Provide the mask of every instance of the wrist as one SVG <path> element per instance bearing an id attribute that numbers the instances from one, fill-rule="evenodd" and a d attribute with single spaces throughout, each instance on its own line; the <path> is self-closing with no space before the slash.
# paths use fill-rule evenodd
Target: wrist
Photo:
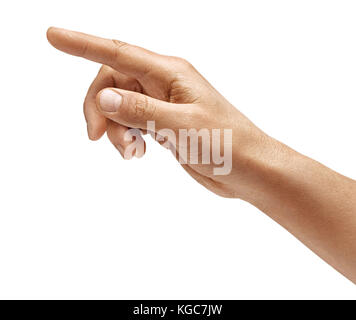
<path id="1" fill-rule="evenodd" d="M 257 147 L 247 154 L 244 163 L 244 170 L 246 173 L 244 188 L 240 198 L 251 203 L 283 225 L 290 225 L 292 215 L 296 220 L 306 212 L 313 212 L 317 207 L 325 213 L 329 211 L 333 204 L 331 199 L 336 199 L 334 205 L 349 210 L 349 206 L 354 207 L 356 201 L 350 206 L 351 199 L 354 199 L 356 185 L 354 181 L 326 167 L 320 163 L 299 153 L 280 142 L 266 135 L 260 139 L 261 143 Z M 288 211 L 288 215 L 284 214 Z"/>
<path id="2" fill-rule="evenodd" d="M 297 163 L 301 163 L 305 157 L 287 146 L 262 132 L 259 132 L 251 142 L 248 147 L 246 147 L 239 160 L 243 187 L 239 189 L 239 198 L 249 202 L 265 212 L 270 204 L 286 186 L 287 181 L 293 180 Z"/>

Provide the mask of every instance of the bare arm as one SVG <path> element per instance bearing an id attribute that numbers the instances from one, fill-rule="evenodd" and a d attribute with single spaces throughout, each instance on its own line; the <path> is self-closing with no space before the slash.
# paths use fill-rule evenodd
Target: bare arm
<path id="1" fill-rule="evenodd" d="M 335 172 L 319 163 L 298 153 L 286 146 L 268 137 L 271 141 L 269 146 L 262 147 L 263 152 L 249 161 L 252 182 L 244 197 L 248 201 L 260 209 L 285 228 L 332 266 L 351 280 L 356 284 L 356 182 Z"/>
<path id="2" fill-rule="evenodd" d="M 351 180 L 300 154 L 265 134 L 226 100 L 186 60 L 160 55 L 129 44 L 56 28 L 49 28 L 47 35 L 49 42 L 59 50 L 97 62 L 103 65 L 88 91 L 84 104 L 84 110 L 90 139 L 97 140 L 106 132 L 111 142 L 126 159 L 136 156 L 142 156 L 145 151 L 144 142 L 141 132 L 152 131 L 156 139 L 163 136 L 160 142 L 173 151 L 179 161 L 184 155 L 184 144 L 178 138 L 181 130 L 198 129 L 201 135 L 192 133 L 189 148 L 195 137 L 198 145 L 198 162 L 191 161 L 181 162 L 184 169 L 198 182 L 220 196 L 239 198 L 249 202 L 264 212 L 288 230 L 328 263 L 356 283 L 356 182 Z M 214 161 L 214 148 L 217 144 L 224 155 L 231 151 L 231 157 L 223 158 L 226 171 L 217 171 Z M 223 130 L 226 136 L 214 135 L 214 130 Z M 208 138 L 209 143 L 203 144 L 204 133 Z M 131 134 L 135 139 L 127 139 Z M 133 140 L 136 149 L 132 150 Z M 188 154 L 194 154 L 190 148 Z"/>

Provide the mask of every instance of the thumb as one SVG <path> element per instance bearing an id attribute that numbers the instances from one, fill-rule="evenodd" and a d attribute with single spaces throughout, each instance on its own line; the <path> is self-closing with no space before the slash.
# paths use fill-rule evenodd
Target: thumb
<path id="1" fill-rule="evenodd" d="M 98 109 L 105 117 L 128 127 L 134 128 L 147 129 L 147 121 L 154 121 L 156 129 L 171 128 L 179 127 L 179 115 L 181 112 L 183 106 L 152 98 L 140 93 L 114 88 L 106 88 L 99 92 L 96 100 Z"/>

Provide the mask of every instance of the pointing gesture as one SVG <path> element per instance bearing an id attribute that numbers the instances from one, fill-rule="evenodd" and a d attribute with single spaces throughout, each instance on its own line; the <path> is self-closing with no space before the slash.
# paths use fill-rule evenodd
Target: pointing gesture
<path id="1" fill-rule="evenodd" d="M 110 67 L 130 77 L 142 78 L 149 73 L 149 71 L 158 67 L 164 63 L 163 57 L 159 55 L 142 48 L 138 47 L 116 40 L 105 39 L 82 33 L 52 27 L 48 29 L 47 36 L 50 43 L 57 49 L 72 55 L 81 57 Z"/>
<path id="2" fill-rule="evenodd" d="M 239 132 L 249 128 L 254 128 L 257 138 L 261 133 L 252 123 L 230 104 L 184 59 L 157 54 L 142 48 L 114 40 L 105 39 L 82 33 L 55 28 L 50 28 L 47 33 L 48 40 L 54 47 L 64 52 L 103 64 L 100 70 L 89 89 L 84 104 L 84 112 L 87 122 L 89 139 L 98 140 L 106 131 L 110 140 L 123 156 L 129 159 L 132 155 L 125 152 L 131 142 L 124 138 L 130 127 L 147 131 L 147 121 L 155 121 L 155 133 L 165 128 L 177 133 L 181 129 L 202 129 L 210 131 L 215 128 L 230 129 L 236 125 L 235 121 L 239 120 Z M 215 178 L 212 165 L 192 164 L 182 164 L 191 176 L 211 190 L 225 196 L 231 196 L 231 190 L 218 183 Z M 199 143 L 198 158 L 204 150 L 203 145 Z M 143 142 L 141 134 L 136 134 L 135 138 Z M 137 157 L 142 155 L 144 151 L 134 153 Z M 167 137 L 163 142 L 171 142 Z M 230 118 L 233 114 L 235 119 Z"/>
<path id="3" fill-rule="evenodd" d="M 250 202 L 286 228 L 325 260 L 356 283 L 356 182 L 351 180 L 296 152 L 262 132 L 224 98 L 186 61 L 179 58 L 160 55 L 141 48 L 114 40 L 109 40 L 62 29 L 50 28 L 47 34 L 49 42 L 61 51 L 100 63 L 102 67 L 89 89 L 83 105 L 90 139 L 99 139 L 106 131 L 110 140 L 124 157 L 143 156 L 145 147 L 132 152 L 130 141 L 140 142 L 144 146 L 144 140 L 137 129 L 131 139 L 126 139 L 132 128 L 152 131 L 164 137 L 163 144 L 170 147 L 180 161 L 187 154 L 197 160 L 181 164 L 195 180 L 220 196 L 240 198 Z M 217 175 L 214 161 L 222 165 L 218 170 L 224 169 L 226 164 L 225 145 L 230 147 L 229 170 L 222 175 Z M 180 132 L 189 132 L 189 144 L 185 147 Z M 231 132 L 227 144 L 225 138 L 225 130 Z M 224 138 L 215 133 L 224 129 Z M 147 126 L 153 122 L 154 128 Z M 195 143 L 199 147 L 193 150 Z"/>

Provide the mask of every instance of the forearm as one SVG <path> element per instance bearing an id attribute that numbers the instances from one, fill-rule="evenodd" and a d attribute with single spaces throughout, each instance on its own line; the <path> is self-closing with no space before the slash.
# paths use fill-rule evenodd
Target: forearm
<path id="1" fill-rule="evenodd" d="M 179 134 L 180 130 L 222 128 L 232 130 L 232 166 L 230 175 L 214 175 L 215 164 L 211 161 L 207 164 L 191 163 L 185 166 L 186 171 L 197 181 L 213 192 L 225 197 L 239 197 L 255 205 L 287 229 L 329 263 L 356 283 L 356 189 L 355 182 L 294 151 L 264 134 L 224 98 L 186 61 L 179 58 L 160 55 L 129 44 L 61 29 L 50 28 L 47 33 L 48 40 L 57 48 L 67 53 L 98 62 L 104 65 L 90 87 L 84 105 L 90 139 L 97 140 L 106 132 L 110 140 L 122 152 L 127 146 L 126 134 L 130 132 L 130 128 L 139 128 L 147 131 L 149 122 L 153 121 L 160 134 L 159 128 L 169 128 L 174 135 Z M 143 138 L 139 136 L 141 140 L 144 149 Z"/>
<path id="2" fill-rule="evenodd" d="M 356 182 L 337 173 L 317 162 L 298 153 L 286 146 L 271 138 L 267 138 L 267 142 L 258 156 L 250 159 L 247 163 L 250 174 L 250 190 L 246 191 L 245 199 L 260 209 L 293 234 L 318 255 L 351 280 L 356 283 Z"/>

